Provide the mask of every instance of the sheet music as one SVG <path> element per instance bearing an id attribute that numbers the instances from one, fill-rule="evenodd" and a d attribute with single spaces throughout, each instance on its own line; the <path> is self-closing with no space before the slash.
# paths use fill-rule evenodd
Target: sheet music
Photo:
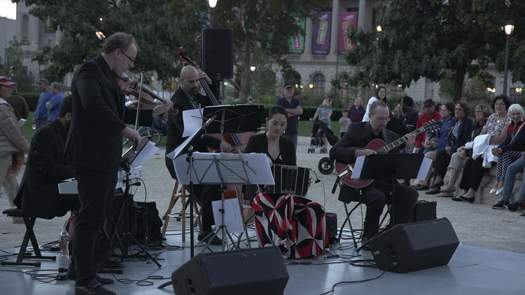
<path id="1" fill-rule="evenodd" d="M 365 159 L 367 157 L 363 156 L 358 156 L 360 157 L 357 157 L 352 171 L 351 178 L 352 179 L 359 179 L 361 175 L 362 170 L 364 165 Z"/>
<path id="2" fill-rule="evenodd" d="M 203 123 L 202 116 L 202 109 L 192 109 L 190 110 L 184 110 L 183 113 L 183 119 L 184 129 L 182 137 L 186 137 L 190 136 L 196 132 L 201 128 Z"/>
<path id="3" fill-rule="evenodd" d="M 205 183 L 210 184 L 220 184 L 224 183 L 235 184 L 246 184 L 275 185 L 274 180 L 266 154 L 258 153 L 239 154 L 223 153 L 205 153 L 193 152 L 192 170 L 190 171 L 188 162 L 186 156 L 180 156 L 173 160 L 177 179 L 183 184 L 189 184 L 191 175 L 191 181 L 195 184 Z"/>
<path id="4" fill-rule="evenodd" d="M 198 129 L 197 131 L 187 138 L 178 146 L 171 152 L 165 156 L 173 160 L 174 160 L 179 157 L 179 156 L 183 150 L 188 144 L 189 142 L 193 140 L 193 138 L 199 134 Z"/>
<path id="5" fill-rule="evenodd" d="M 229 232 L 234 233 L 240 233 L 244 231 L 243 224 L 243 219 L 241 214 L 241 210 L 238 199 L 234 198 L 235 199 L 224 199 L 224 224 Z M 212 201 L 212 207 L 214 220 L 216 226 L 222 225 L 222 215 L 220 211 L 222 207 L 221 200 Z"/>
<path id="6" fill-rule="evenodd" d="M 424 181 L 426 178 L 430 170 L 432 164 L 432 160 L 430 158 L 424 157 L 421 163 L 420 168 L 417 175 L 417 180 Z"/>
<path id="7" fill-rule="evenodd" d="M 160 150 L 159 149 L 152 141 L 148 141 L 137 155 L 133 162 L 132 163 L 132 168 L 135 168 L 141 166 L 147 161 L 156 153 Z"/>

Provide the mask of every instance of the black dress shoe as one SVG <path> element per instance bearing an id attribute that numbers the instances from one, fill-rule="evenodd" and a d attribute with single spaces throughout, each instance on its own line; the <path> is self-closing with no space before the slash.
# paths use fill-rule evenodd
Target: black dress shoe
<path id="1" fill-rule="evenodd" d="M 106 285 L 113 284 L 114 282 L 114 280 L 110 278 L 106 278 L 102 277 L 97 274 L 95 276 L 95 280 L 102 285 Z M 75 272 L 70 269 L 69 268 L 67 275 L 68 279 L 71 280 L 76 280 L 76 276 Z"/>
<path id="2" fill-rule="evenodd" d="M 476 200 L 475 199 L 474 197 L 469 197 L 461 196 L 460 198 L 464 201 L 471 203 L 472 203 Z"/>
<path id="3" fill-rule="evenodd" d="M 440 192 L 440 188 L 438 187 L 439 188 L 434 188 L 430 190 L 427 192 L 425 193 L 428 194 L 433 195 L 441 193 Z"/>
<path id="4" fill-rule="evenodd" d="M 428 189 L 430 188 L 426 185 L 418 184 L 414 186 L 414 190 L 415 189 L 419 191 L 429 190 Z"/>
<path id="5" fill-rule="evenodd" d="M 92 279 L 92 280 L 85 284 L 76 284 L 75 287 L 75 295 L 116 295 L 116 293 L 103 287 L 101 283 L 99 283 L 96 279 Z"/>

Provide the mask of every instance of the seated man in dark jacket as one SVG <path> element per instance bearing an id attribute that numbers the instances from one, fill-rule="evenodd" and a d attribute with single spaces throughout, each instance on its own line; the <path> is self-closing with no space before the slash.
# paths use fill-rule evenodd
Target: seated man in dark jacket
<path id="1" fill-rule="evenodd" d="M 74 177 L 74 172 L 71 166 L 65 164 L 64 157 L 64 146 L 71 118 L 72 106 L 70 97 L 66 97 L 61 107 L 57 120 L 39 129 L 35 134 L 32 139 L 26 167 L 18 194 L 15 200 L 15 204 L 27 214 L 36 217 L 50 219 L 58 216 L 62 216 L 71 210 L 77 210 L 79 206 L 78 197 L 60 196 L 58 190 L 58 183 L 65 179 Z"/>
<path id="2" fill-rule="evenodd" d="M 343 185 L 340 192 L 339 199 L 344 202 L 359 201 L 363 203 L 367 206 L 364 223 L 363 244 L 368 240 L 378 233 L 380 216 L 386 203 L 393 204 L 391 215 L 391 220 L 395 223 L 403 223 L 413 221 L 413 214 L 418 195 L 416 191 L 409 187 L 398 183 L 389 179 L 376 179 L 374 183 L 369 186 L 359 190 Z M 385 143 L 389 143 L 397 139 L 399 136 L 385 127 L 389 119 L 389 111 L 387 105 L 383 102 L 378 101 L 371 105 L 369 113 L 370 121 L 352 124 L 345 135 L 330 151 L 330 156 L 336 159 L 336 161 L 346 164 L 353 163 L 357 157 L 375 154 L 378 152 L 367 148 L 367 144 L 374 139 L 382 139 Z"/>

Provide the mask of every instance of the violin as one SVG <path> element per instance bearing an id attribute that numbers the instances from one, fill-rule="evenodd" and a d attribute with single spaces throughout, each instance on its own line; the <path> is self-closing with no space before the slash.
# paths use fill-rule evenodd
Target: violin
<path id="1" fill-rule="evenodd" d="M 146 86 L 136 81 L 131 80 L 130 78 L 125 75 L 119 76 L 119 79 L 121 88 L 125 95 L 131 95 L 137 98 L 140 103 L 144 103 L 153 106 L 153 115 L 157 116 L 166 113 L 172 106 L 171 101 L 163 99 L 157 95 L 151 90 Z"/>

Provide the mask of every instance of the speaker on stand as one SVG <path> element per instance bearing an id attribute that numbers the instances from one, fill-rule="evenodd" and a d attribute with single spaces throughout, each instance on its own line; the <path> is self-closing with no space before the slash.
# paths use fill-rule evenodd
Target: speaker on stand
<path id="1" fill-rule="evenodd" d="M 221 83 L 225 79 L 229 79 L 233 78 L 233 41 L 232 30 L 228 29 L 220 29 L 212 28 L 202 30 L 202 67 L 203 69 L 213 81 L 212 89 L 216 95 L 222 97 L 222 94 L 220 90 L 222 87 Z"/>

